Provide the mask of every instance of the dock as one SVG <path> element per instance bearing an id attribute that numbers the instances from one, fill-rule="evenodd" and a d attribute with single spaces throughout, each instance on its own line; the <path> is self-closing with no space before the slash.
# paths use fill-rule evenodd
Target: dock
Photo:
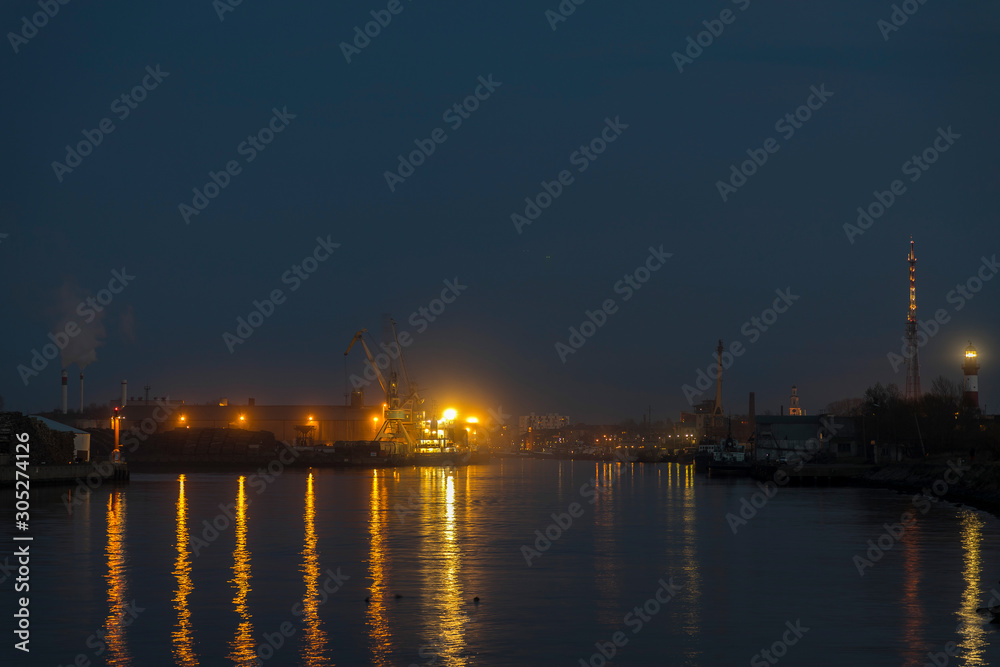
<path id="1" fill-rule="evenodd" d="M 66 484 L 72 485 L 79 481 L 86 483 L 90 482 L 92 487 L 105 481 L 117 483 L 128 483 L 130 476 L 128 464 L 123 462 L 116 463 L 102 461 L 97 462 L 62 465 L 30 465 L 23 472 L 27 474 L 30 486 Z M 18 478 L 16 473 L 20 469 L 13 465 L 0 466 L 0 487 L 13 487 L 18 479 L 24 482 L 24 476 Z"/>

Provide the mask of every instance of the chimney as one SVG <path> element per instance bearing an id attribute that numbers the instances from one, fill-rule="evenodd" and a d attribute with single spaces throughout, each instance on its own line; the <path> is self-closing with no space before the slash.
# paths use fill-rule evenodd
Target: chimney
<path id="1" fill-rule="evenodd" d="M 248 406 L 253 407 L 255 406 L 255 398 L 251 397 L 249 398 L 248 399 Z"/>
<path id="2" fill-rule="evenodd" d="M 756 442 L 755 402 L 755 392 L 749 392 L 749 418 L 751 433 L 754 439 L 754 442 Z"/>
<path id="3" fill-rule="evenodd" d="M 720 338 L 718 342 L 717 353 L 718 357 L 717 364 L 717 380 L 716 393 L 713 411 L 713 414 L 722 414 L 722 403 L 721 386 L 723 366 L 722 361 L 722 357 L 724 350 L 723 342 Z"/>
<path id="4" fill-rule="evenodd" d="M 79 380 L 80 381 L 79 388 L 79 399 L 80 411 L 82 414 L 84 407 L 84 398 L 83 387 L 84 375 L 81 369 Z"/>
<path id="5" fill-rule="evenodd" d="M 65 415 L 68 411 L 68 378 L 67 371 L 63 368 L 61 376 L 61 412 Z"/>
<path id="6" fill-rule="evenodd" d="M 127 383 L 124 378 L 121 382 L 121 404 L 120 402 L 121 407 L 125 407 L 127 400 Z"/>

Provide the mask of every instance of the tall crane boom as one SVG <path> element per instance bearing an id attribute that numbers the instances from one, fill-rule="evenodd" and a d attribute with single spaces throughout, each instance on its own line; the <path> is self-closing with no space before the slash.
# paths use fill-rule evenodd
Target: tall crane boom
<path id="1" fill-rule="evenodd" d="M 389 381 L 382 373 L 364 338 L 365 328 L 356 333 L 344 354 L 348 354 L 356 342 L 360 342 L 368 362 L 385 394 L 386 403 L 384 407 L 382 424 L 373 440 L 382 442 L 393 454 L 412 453 L 417 444 L 410 431 L 414 426 L 414 402 L 420 400 L 415 391 L 411 391 L 410 395 L 404 400 L 400 401 L 396 372 L 391 370 Z M 395 331 L 393 326 L 393 333 L 395 338 Z"/>
<path id="2" fill-rule="evenodd" d="M 373 356 L 368 346 L 363 337 L 367 330 L 363 328 L 355 334 L 349 346 L 343 356 L 347 356 L 356 342 L 360 342 L 366 356 L 368 362 L 372 368 L 381 387 L 387 397 L 389 393 L 388 384 L 375 361 Z"/>

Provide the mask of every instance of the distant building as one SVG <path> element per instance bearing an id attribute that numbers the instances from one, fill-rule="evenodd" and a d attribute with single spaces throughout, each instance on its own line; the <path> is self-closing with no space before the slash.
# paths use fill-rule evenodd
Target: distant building
<path id="1" fill-rule="evenodd" d="M 38 415 L 29 415 L 30 418 L 40 422 L 53 431 L 62 432 L 68 432 L 73 434 L 74 446 L 74 459 L 81 462 L 86 462 L 90 460 L 90 446 L 91 434 L 85 431 Z"/>
<path id="2" fill-rule="evenodd" d="M 372 440 L 381 425 L 383 410 L 381 406 L 307 405 L 257 405 L 251 398 L 246 405 L 236 405 L 227 400 L 211 405 L 194 405 L 174 400 L 135 400 L 124 407 L 123 431 L 127 432 L 134 426 L 148 433 L 168 431 L 177 428 L 229 428 L 272 432 L 276 440 L 295 445 L 329 444 L 338 441 Z"/>
<path id="3" fill-rule="evenodd" d="M 756 420 L 757 436 L 755 446 L 757 460 L 775 462 L 783 458 L 791 463 L 803 458 L 808 462 L 822 463 L 840 459 L 865 459 L 866 451 L 854 418 L 829 415 L 804 416 L 787 416 L 757 415 Z"/>
<path id="4" fill-rule="evenodd" d="M 797 387 L 793 384 L 789 405 L 788 416 L 803 416 L 807 413 L 799 406 L 799 397 L 797 391 Z"/>
<path id="5" fill-rule="evenodd" d="M 706 399 L 694 407 L 694 411 L 681 411 L 680 416 L 681 431 L 686 435 L 693 432 L 696 439 L 706 436 L 719 438 L 726 434 L 727 420 L 716 400 Z"/>
<path id="6" fill-rule="evenodd" d="M 557 429 L 570 425 L 570 420 L 568 416 L 551 413 L 544 415 L 537 415 L 533 412 L 526 416 L 518 417 L 519 433 L 524 434 L 530 430 L 542 430 Z"/>

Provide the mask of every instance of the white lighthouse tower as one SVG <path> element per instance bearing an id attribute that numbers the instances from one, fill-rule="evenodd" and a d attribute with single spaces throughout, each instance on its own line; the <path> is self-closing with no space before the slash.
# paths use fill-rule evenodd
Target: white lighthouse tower
<path id="1" fill-rule="evenodd" d="M 977 352 L 970 340 L 969 346 L 965 349 L 965 360 L 963 366 L 964 377 L 963 388 L 963 401 L 969 406 L 975 409 L 979 409 L 978 392 L 978 375 L 979 365 Z"/>

